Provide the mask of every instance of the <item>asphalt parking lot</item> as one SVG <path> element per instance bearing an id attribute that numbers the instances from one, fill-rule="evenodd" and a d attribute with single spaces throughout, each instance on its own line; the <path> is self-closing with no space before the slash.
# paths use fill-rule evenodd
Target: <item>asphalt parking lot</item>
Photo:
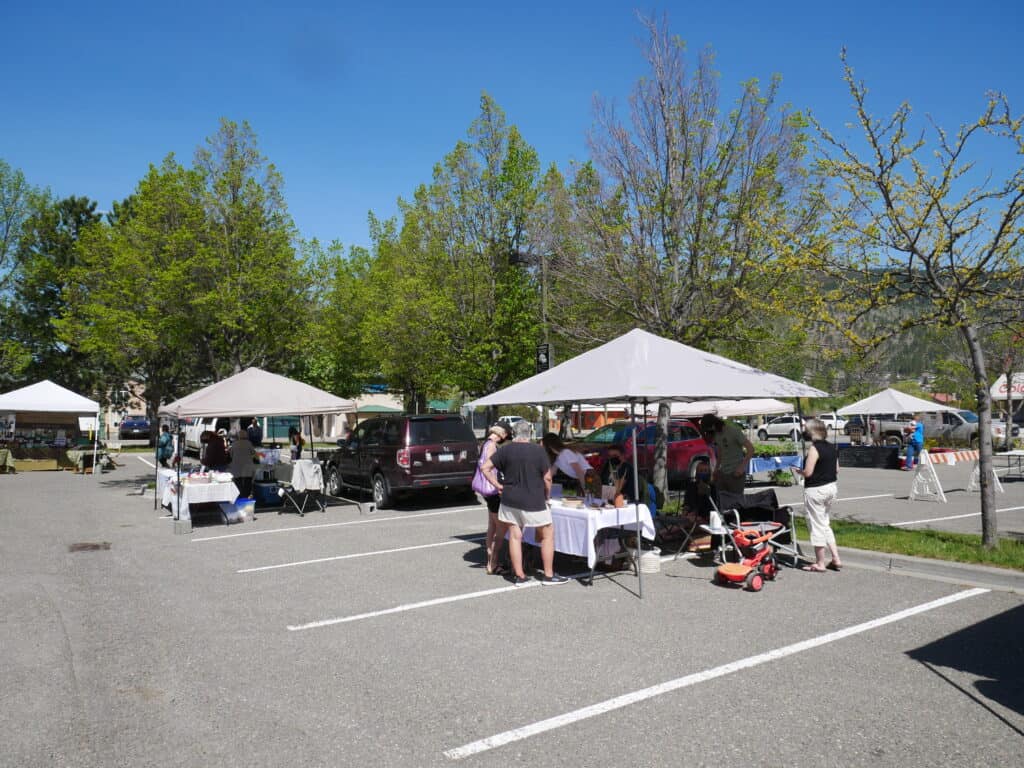
<path id="1" fill-rule="evenodd" d="M 715 765 L 1005 765 L 1018 763 L 1024 742 L 1024 593 L 977 587 L 986 574 L 961 568 L 945 581 L 860 567 L 851 559 L 841 574 L 809 574 L 787 570 L 758 594 L 714 586 L 702 561 L 665 562 L 660 573 L 645 576 L 643 601 L 630 574 L 584 586 L 514 588 L 483 573 L 479 538 L 485 527 L 484 507 L 435 505 L 362 515 L 352 506 L 304 516 L 261 513 L 253 524 L 201 527 L 181 537 L 137 490 L 150 470 L 129 465 L 97 478 L 39 472 L 0 477 L 0 602 L 5 620 L 0 626 L 0 724 L 6 740 L 0 764 L 15 766 L 192 766 L 199 765 L 470 766 Z M 899 522 L 971 514 L 978 496 L 948 489 L 950 503 L 905 501 L 910 473 L 850 469 L 840 476 L 843 516 Z M 1024 483 L 1006 483 L 999 508 L 1024 507 Z M 1000 512 L 1000 526 L 1023 528 L 1018 510 Z M 977 518 L 961 517 L 934 524 L 978 529 Z M 780 489 L 782 501 L 799 499 L 799 489 Z"/>

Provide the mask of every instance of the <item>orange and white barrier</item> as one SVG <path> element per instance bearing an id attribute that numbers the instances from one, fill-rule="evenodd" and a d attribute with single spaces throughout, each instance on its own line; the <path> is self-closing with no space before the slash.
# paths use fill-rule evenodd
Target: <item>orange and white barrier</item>
<path id="1" fill-rule="evenodd" d="M 915 472 L 908 501 L 920 499 L 937 499 L 946 504 L 947 500 L 934 467 L 937 463 L 953 466 L 962 461 L 973 461 L 974 465 L 967 489 L 970 492 L 980 489 L 980 471 L 979 462 L 980 452 L 976 450 L 962 450 L 943 452 L 933 454 L 923 449 L 919 457 L 919 463 Z M 995 491 L 1004 492 L 1002 485 L 993 467 L 992 475 Z"/>

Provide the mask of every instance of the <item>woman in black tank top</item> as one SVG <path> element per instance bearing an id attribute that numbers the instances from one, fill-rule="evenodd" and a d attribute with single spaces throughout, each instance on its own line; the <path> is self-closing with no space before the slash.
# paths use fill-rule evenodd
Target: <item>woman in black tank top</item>
<path id="1" fill-rule="evenodd" d="M 815 562 L 802 570 L 821 574 L 827 570 L 840 571 L 841 563 L 834 536 L 830 524 L 830 509 L 837 495 L 837 479 L 838 471 L 837 452 L 835 446 L 826 440 L 827 429 L 823 422 L 817 419 L 809 419 L 806 426 L 805 437 L 813 442 L 807 454 L 805 465 L 802 470 L 794 470 L 805 477 L 804 505 L 812 545 L 815 551 Z M 825 555 L 827 549 L 831 555 L 831 561 L 826 564 Z"/>

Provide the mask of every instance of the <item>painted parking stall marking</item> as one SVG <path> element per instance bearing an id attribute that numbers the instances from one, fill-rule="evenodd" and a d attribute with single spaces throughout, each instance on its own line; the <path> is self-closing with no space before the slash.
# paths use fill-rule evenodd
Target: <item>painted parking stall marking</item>
<path id="1" fill-rule="evenodd" d="M 473 536 L 465 538 L 458 538 L 447 541 L 365 552 L 325 557 L 307 560 L 242 569 L 235 571 L 240 574 L 259 572 L 306 565 L 391 554 L 452 545 L 463 543 L 476 542 L 484 540 L 486 536 Z"/>
<path id="2" fill-rule="evenodd" d="M 609 712 L 668 693 L 809 650 L 929 611 L 986 593 L 987 589 L 975 588 L 956 593 L 885 616 L 833 632 L 649 687 L 476 741 L 444 752 L 445 756 L 452 760 L 459 760 Z"/>
<path id="3" fill-rule="evenodd" d="M 271 529 L 197 538 L 193 538 L 191 542 L 202 542 L 251 536 L 302 531 L 314 529 L 366 524 L 398 520 L 407 520 L 428 517 L 461 513 L 471 511 L 480 511 L 484 508 L 479 506 L 467 507 L 422 513 L 384 517 L 370 517 L 358 520 Z"/>

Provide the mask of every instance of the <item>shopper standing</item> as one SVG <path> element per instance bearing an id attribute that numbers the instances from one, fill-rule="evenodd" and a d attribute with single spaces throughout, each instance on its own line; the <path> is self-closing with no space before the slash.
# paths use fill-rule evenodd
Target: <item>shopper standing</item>
<path id="1" fill-rule="evenodd" d="M 491 458 L 501 444 L 505 443 L 511 436 L 510 428 L 506 423 L 498 422 L 489 428 L 487 437 L 482 447 L 472 485 L 473 489 L 483 497 L 488 510 L 488 524 L 485 542 L 487 557 L 486 570 L 488 574 L 500 574 L 504 573 L 498 563 L 502 540 L 498 538 L 498 530 L 505 531 L 498 518 L 501 497 L 497 488 L 489 482 L 482 472 L 483 464 Z"/>
<path id="2" fill-rule="evenodd" d="M 805 478 L 804 507 L 810 533 L 810 540 L 815 552 L 815 562 L 802 568 L 808 572 L 840 571 L 841 563 L 834 534 L 830 525 L 830 509 L 837 496 L 838 454 L 835 445 L 827 440 L 827 428 L 820 419 L 809 419 L 807 424 L 803 439 L 813 442 L 806 456 L 804 468 L 793 470 Z M 826 564 L 825 555 L 827 549 L 832 559 Z"/>
<path id="3" fill-rule="evenodd" d="M 524 527 L 534 527 L 540 547 L 544 575 L 540 582 L 544 585 L 554 585 L 566 583 L 568 579 L 553 572 L 554 536 L 551 513 L 547 505 L 551 487 L 551 469 L 546 450 L 541 446 L 531 442 L 532 425 L 524 420 L 516 423 L 513 428 L 514 440 L 496 450 L 493 456 L 484 462 L 482 471 L 487 480 L 498 489 L 501 499 L 498 516 L 501 527 L 498 533 L 499 541 L 508 532 L 510 557 L 514 571 L 513 582 L 516 586 L 529 583 L 523 568 L 522 537 Z"/>

